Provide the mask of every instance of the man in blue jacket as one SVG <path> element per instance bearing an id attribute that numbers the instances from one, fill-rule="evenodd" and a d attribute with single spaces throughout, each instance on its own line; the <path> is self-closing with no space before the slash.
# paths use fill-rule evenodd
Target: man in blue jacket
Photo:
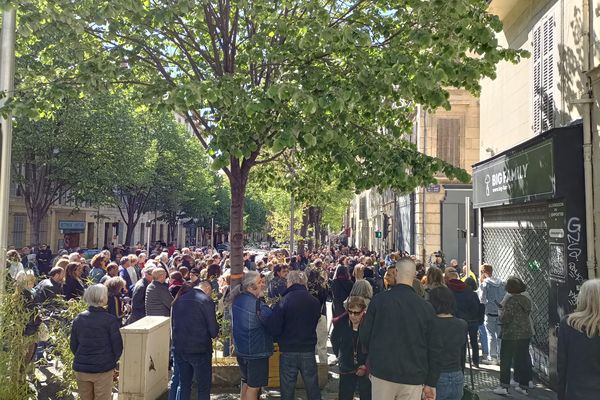
<path id="1" fill-rule="evenodd" d="M 177 365 L 180 380 L 177 395 L 177 400 L 190 400 L 192 381 L 195 376 L 198 388 L 198 400 L 210 400 L 212 369 L 211 361 L 212 357 L 212 339 L 218 335 L 218 326 L 215 311 L 215 305 L 210 295 L 211 287 L 209 282 L 203 281 L 199 287 L 194 287 L 174 301 L 171 314 L 172 334 L 172 344 L 174 361 Z"/>
<path id="2" fill-rule="evenodd" d="M 260 388 L 268 385 L 269 359 L 273 352 L 273 339 L 267 328 L 267 323 L 272 313 L 270 308 L 258 299 L 263 296 L 265 285 L 259 273 L 255 271 L 249 271 L 244 274 L 242 281 L 242 291 L 234 300 L 232 306 L 232 319 L 233 335 L 242 382 L 241 389 L 241 400 L 258 400 Z"/>
<path id="3" fill-rule="evenodd" d="M 281 352 L 280 367 L 281 400 L 295 400 L 295 386 L 298 372 L 300 371 L 303 378 L 308 400 L 321 400 L 315 354 L 315 348 L 317 341 L 316 327 L 321 316 L 321 306 L 318 300 L 307 291 L 307 278 L 304 272 L 297 270 L 289 271 L 287 279 L 287 289 L 282 299 L 274 308 L 268 324 L 273 335 L 278 341 Z"/>

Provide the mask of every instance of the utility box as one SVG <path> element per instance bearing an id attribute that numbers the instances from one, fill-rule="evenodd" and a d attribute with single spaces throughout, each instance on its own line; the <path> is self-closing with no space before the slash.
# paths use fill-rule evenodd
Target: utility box
<path id="1" fill-rule="evenodd" d="M 119 400 L 154 400 L 159 398 L 168 390 L 169 375 L 170 317 L 149 316 L 121 329 L 124 350 L 120 360 L 119 373 Z"/>

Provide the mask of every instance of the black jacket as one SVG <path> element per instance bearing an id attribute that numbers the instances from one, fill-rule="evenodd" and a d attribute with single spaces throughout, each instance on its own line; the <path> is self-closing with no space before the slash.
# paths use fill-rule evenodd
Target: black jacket
<path id="1" fill-rule="evenodd" d="M 600 346 L 600 337 L 596 337 L 590 338 L 585 334 L 576 330 L 570 326 L 566 318 L 561 321 L 559 329 L 557 360 L 557 392 L 559 400 L 593 400 L 598 399 L 600 391 Z"/>
<path id="2" fill-rule="evenodd" d="M 133 293 L 131 299 L 131 315 L 127 321 L 128 325 L 134 322 L 145 317 L 146 315 L 145 305 L 146 289 L 150 283 L 145 278 L 141 278 L 134 286 Z"/>
<path id="3" fill-rule="evenodd" d="M 360 328 L 360 340 L 367 347 L 370 373 L 380 379 L 401 384 L 435 386 L 440 374 L 438 360 L 442 350 L 440 341 L 434 330 L 436 316 L 433 307 L 418 295 L 411 286 L 399 284 L 386 291 L 380 293 L 371 300 L 363 322 Z"/>
<path id="4" fill-rule="evenodd" d="M 71 277 L 67 277 L 63 289 L 65 297 L 65 300 L 69 300 L 75 298 L 79 298 L 83 295 L 85 288 L 80 281 L 76 279 Z"/>
<path id="5" fill-rule="evenodd" d="M 456 309 L 455 316 L 466 321 L 470 325 L 479 325 L 480 315 L 481 310 L 480 305 L 481 304 L 477 295 L 466 283 L 458 279 L 452 279 L 447 284 L 449 289 L 453 292 L 456 302 Z"/>
<path id="6" fill-rule="evenodd" d="M 353 284 L 352 280 L 337 279 L 333 279 L 331 286 L 333 301 L 332 307 L 333 317 L 337 317 L 345 312 L 344 302 L 347 298 L 352 290 Z"/>
<path id="7" fill-rule="evenodd" d="M 95 373 L 107 372 L 115 368 L 123 350 L 123 344 L 120 332 L 120 322 L 116 317 L 108 313 L 105 308 L 95 307 L 89 307 L 89 309 L 79 314 L 73 322 L 71 331 L 70 344 L 70 348 L 74 355 L 73 369 L 78 372 Z"/>
<path id="8" fill-rule="evenodd" d="M 338 357 L 339 368 L 341 373 L 355 372 L 358 366 L 366 364 L 367 358 L 367 354 L 359 338 L 354 335 L 350 322 L 348 314 L 344 314 L 333 322 L 333 330 L 331 336 L 331 341 L 334 354 Z M 356 351 L 356 364 L 354 354 Z"/>
<path id="9" fill-rule="evenodd" d="M 46 278 L 38 283 L 34 290 L 35 296 L 35 303 L 43 305 L 44 308 L 48 308 L 49 304 L 56 296 L 63 295 L 63 287 L 62 283 L 56 282 L 50 278 Z"/>
<path id="10" fill-rule="evenodd" d="M 321 315 L 321 306 L 319 301 L 309 293 L 305 286 L 298 284 L 294 284 L 287 289 L 281 301 L 274 307 L 272 315 L 268 322 L 269 330 L 273 335 L 278 343 L 282 352 L 314 352 L 315 346 L 317 342 L 316 327 Z"/>

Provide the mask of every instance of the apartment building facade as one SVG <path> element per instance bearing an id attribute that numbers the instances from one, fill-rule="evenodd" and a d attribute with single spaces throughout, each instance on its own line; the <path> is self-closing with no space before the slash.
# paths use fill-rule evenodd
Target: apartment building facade
<path id="1" fill-rule="evenodd" d="M 345 222 L 350 234 L 349 244 L 361 248 L 376 250 L 382 253 L 394 250 L 404 250 L 416 255 L 426 262 L 434 252 L 442 250 L 448 262 L 455 257 L 461 264 L 466 259 L 466 213 L 472 214 L 472 209 L 465 206 L 465 198 L 471 195 L 471 185 L 449 180 L 440 174 L 437 184 L 418 189 L 411 193 L 398 193 L 388 190 L 381 192 L 376 188 L 365 191 L 355 196 L 348 209 Z M 471 165 L 478 161 L 480 152 L 479 127 L 479 101 L 468 92 L 460 89 L 450 89 L 451 110 L 440 109 L 430 113 L 419 106 L 414 123 L 413 134 L 411 138 L 421 152 L 444 160 L 471 173 Z M 477 238 L 474 234 L 470 239 L 472 245 L 471 264 L 477 261 Z M 381 232 L 381 237 L 377 237 L 377 232 Z"/>
<path id="2" fill-rule="evenodd" d="M 600 23 L 599 18 L 600 0 L 491 0 L 488 11 L 499 16 L 505 28 L 496 35 L 500 46 L 528 50 L 531 56 L 516 64 L 504 62 L 497 65 L 496 78 L 483 80 L 480 101 L 480 162 L 475 165 L 473 175 L 474 205 L 477 210 L 480 241 L 480 261 L 494 265 L 496 275 L 504 279 L 511 275 L 517 275 L 525 281 L 533 301 L 532 315 L 536 329 L 531 350 L 535 370 L 553 384 L 555 378 L 556 364 L 557 329 L 560 319 L 574 309 L 579 288 L 584 279 L 596 276 L 596 256 L 600 244 L 599 195 L 594 195 L 594 188 L 600 187 L 600 145 L 599 134 L 600 112 L 596 93 L 600 91 Z"/>

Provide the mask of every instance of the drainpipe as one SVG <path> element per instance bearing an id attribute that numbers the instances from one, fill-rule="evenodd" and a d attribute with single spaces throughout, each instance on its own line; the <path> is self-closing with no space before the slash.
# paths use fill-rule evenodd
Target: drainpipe
<path id="1" fill-rule="evenodd" d="M 587 266 L 588 272 L 588 278 L 592 279 L 596 277 L 596 262 L 594 236 L 593 191 L 592 148 L 592 133 L 591 126 L 593 95 L 592 91 L 591 78 L 586 74 L 593 69 L 590 27 L 591 27 L 590 21 L 592 14 L 590 9 L 591 5 L 589 0 L 583 0 L 583 42 L 584 66 L 586 75 L 585 84 L 588 89 L 584 97 L 581 101 L 583 110 L 583 135 L 584 167 L 585 191 L 586 223 Z"/>
<path id="2" fill-rule="evenodd" d="M 421 214 L 422 222 L 422 234 L 421 238 L 422 246 L 422 258 L 424 263 L 426 263 L 427 254 L 425 247 L 426 238 L 425 240 L 426 226 L 426 214 L 425 210 L 426 206 L 426 187 L 422 187 L 422 210 Z M 426 143 L 427 145 L 427 112 L 428 111 L 424 110 L 423 115 L 423 154 L 427 154 Z"/>

